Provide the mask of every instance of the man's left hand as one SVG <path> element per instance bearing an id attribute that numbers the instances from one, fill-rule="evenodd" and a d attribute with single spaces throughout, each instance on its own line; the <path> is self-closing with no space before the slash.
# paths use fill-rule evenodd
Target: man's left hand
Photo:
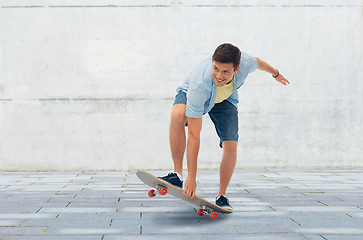
<path id="1" fill-rule="evenodd" d="M 284 85 L 290 84 L 290 82 L 286 79 L 280 74 L 275 78 L 276 80 L 277 81 L 283 84 Z"/>

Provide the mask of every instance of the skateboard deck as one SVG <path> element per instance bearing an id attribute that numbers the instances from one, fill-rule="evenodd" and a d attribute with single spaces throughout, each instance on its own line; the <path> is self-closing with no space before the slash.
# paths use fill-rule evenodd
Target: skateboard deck
<path id="1" fill-rule="evenodd" d="M 169 194 L 175 197 L 190 203 L 200 208 L 197 213 L 201 216 L 205 215 L 209 215 L 212 219 L 216 219 L 218 216 L 217 212 L 222 213 L 231 213 L 234 211 L 227 209 L 223 208 L 200 197 L 196 196 L 193 198 L 187 196 L 183 194 L 183 189 L 173 185 L 163 180 L 158 178 L 151 174 L 143 170 L 139 170 L 136 174 L 139 179 L 144 183 L 149 186 L 154 188 L 148 192 L 149 197 L 154 197 L 158 194 L 163 195 Z"/>

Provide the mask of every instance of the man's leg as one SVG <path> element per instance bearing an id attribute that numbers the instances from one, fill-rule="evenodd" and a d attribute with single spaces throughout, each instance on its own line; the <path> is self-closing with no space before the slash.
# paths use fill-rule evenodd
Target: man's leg
<path id="1" fill-rule="evenodd" d="M 186 104 L 175 104 L 172 109 L 170 124 L 169 135 L 171 153 L 174 164 L 174 171 L 182 176 L 183 170 L 183 160 L 186 147 L 186 136 L 185 131 L 186 115 L 185 117 L 186 109 Z"/>
<path id="2" fill-rule="evenodd" d="M 223 155 L 220 167 L 220 182 L 219 195 L 226 195 L 226 191 L 234 171 L 236 165 L 237 157 L 238 128 L 238 111 L 236 107 L 231 103 L 226 100 L 221 103 L 215 105 L 209 113 L 209 115 L 214 124 L 221 143 L 220 145 L 223 149 Z"/>
<path id="3" fill-rule="evenodd" d="M 237 157 L 237 141 L 224 141 L 222 144 L 223 151 L 223 155 L 220 167 L 220 178 L 219 195 L 226 195 L 226 191 L 234 171 L 236 165 Z"/>

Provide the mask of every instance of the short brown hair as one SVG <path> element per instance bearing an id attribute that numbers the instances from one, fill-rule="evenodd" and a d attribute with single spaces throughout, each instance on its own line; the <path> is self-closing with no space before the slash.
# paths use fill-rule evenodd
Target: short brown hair
<path id="1" fill-rule="evenodd" d="M 237 47 L 233 45 L 228 43 L 224 43 L 217 47 L 212 57 L 212 60 L 215 61 L 223 63 L 233 63 L 234 69 L 236 69 L 240 64 L 241 56 L 241 52 Z"/>

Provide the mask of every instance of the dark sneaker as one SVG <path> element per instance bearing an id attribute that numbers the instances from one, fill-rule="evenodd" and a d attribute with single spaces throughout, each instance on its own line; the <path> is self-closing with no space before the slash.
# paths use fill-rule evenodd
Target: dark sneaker
<path id="1" fill-rule="evenodd" d="M 169 183 L 176 186 L 180 188 L 182 188 L 183 184 L 183 181 L 181 181 L 176 173 L 169 173 L 168 175 L 163 177 L 158 177 L 161 179 L 168 182 Z"/>
<path id="2" fill-rule="evenodd" d="M 223 195 L 219 195 L 218 197 L 217 195 L 216 201 L 216 205 L 220 206 L 221 207 L 229 210 L 233 210 L 233 209 L 229 202 L 228 198 Z"/>

